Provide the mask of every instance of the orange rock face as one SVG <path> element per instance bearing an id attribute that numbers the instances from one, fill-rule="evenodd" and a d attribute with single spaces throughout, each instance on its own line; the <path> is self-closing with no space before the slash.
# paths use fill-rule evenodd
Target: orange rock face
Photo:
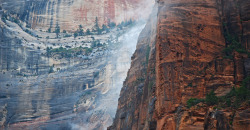
<path id="1" fill-rule="evenodd" d="M 249 30 L 250 19 L 246 12 L 249 12 L 250 1 L 240 0 L 236 1 L 230 0 L 223 1 L 217 0 L 158 0 L 155 8 L 156 12 L 152 13 L 158 17 L 155 23 L 151 19 L 139 39 L 137 49 L 134 55 L 132 64 L 120 96 L 118 110 L 113 125 L 108 129 L 150 129 L 169 130 L 180 129 L 184 130 L 193 129 L 249 129 L 249 121 L 242 116 L 241 112 L 248 113 L 249 106 L 245 107 L 244 110 L 235 110 L 238 115 L 235 120 L 231 120 L 233 111 L 214 110 L 205 105 L 203 105 L 196 109 L 192 110 L 185 108 L 187 100 L 191 98 L 204 98 L 210 91 L 214 90 L 217 96 L 223 96 L 230 92 L 233 86 L 239 87 L 244 78 L 249 77 L 249 58 L 244 54 L 233 51 L 231 59 L 225 58 L 224 48 L 231 44 L 228 40 L 229 36 L 236 38 L 246 50 L 249 50 Z M 148 37 L 143 36 L 148 33 Z M 149 48 L 150 53 L 146 53 Z M 239 125 L 241 119 L 243 123 Z"/>
<path id="2" fill-rule="evenodd" d="M 61 28 L 61 30 L 73 31 L 77 30 L 79 25 L 82 25 L 84 29 L 90 29 L 94 26 L 96 18 L 98 18 L 99 26 L 106 24 L 110 21 L 110 22 L 114 22 L 118 24 L 123 21 L 127 21 L 131 19 L 136 20 L 142 17 L 139 10 L 143 9 L 147 9 L 148 2 L 153 2 L 153 0 L 145 0 L 147 1 L 139 0 L 69 0 L 65 1 L 59 0 L 30 1 L 19 0 L 24 4 L 14 5 L 16 6 L 20 6 L 21 9 L 19 9 L 16 11 L 22 20 L 28 23 L 33 29 L 42 30 L 50 28 L 54 29 L 58 24 Z M 7 5 L 12 5 L 14 4 L 8 1 Z"/>

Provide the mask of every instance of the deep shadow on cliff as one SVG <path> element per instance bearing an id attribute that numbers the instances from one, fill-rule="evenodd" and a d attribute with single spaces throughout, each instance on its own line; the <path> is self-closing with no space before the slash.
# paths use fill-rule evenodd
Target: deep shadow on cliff
<path id="1" fill-rule="evenodd" d="M 132 64 L 120 94 L 119 102 L 117 112 L 113 124 L 107 129 L 114 130 L 120 129 L 127 130 L 134 129 L 167 130 L 181 129 L 185 130 L 194 129 L 250 129 L 249 89 L 250 63 L 249 55 L 250 47 L 250 1 L 243 0 L 158 0 L 156 4 L 149 20 L 145 28 L 142 32 L 139 38 L 137 48 L 132 58 Z"/>

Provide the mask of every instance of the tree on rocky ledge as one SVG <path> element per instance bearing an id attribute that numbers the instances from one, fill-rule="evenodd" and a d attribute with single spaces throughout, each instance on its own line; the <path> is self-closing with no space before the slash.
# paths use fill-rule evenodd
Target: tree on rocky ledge
<path id="1" fill-rule="evenodd" d="M 51 28 L 49 28 L 48 31 L 48 33 L 51 33 Z"/>
<path id="2" fill-rule="evenodd" d="M 82 25 L 79 25 L 79 36 L 83 36 L 84 34 Z"/>
<path id="3" fill-rule="evenodd" d="M 108 21 L 108 25 L 110 29 L 112 29 L 116 27 L 116 23 L 112 22 L 109 20 Z"/>
<path id="4" fill-rule="evenodd" d="M 74 38 L 75 38 L 79 35 L 78 34 L 76 31 L 74 34 Z"/>
<path id="5" fill-rule="evenodd" d="M 94 33 L 94 31 L 98 33 L 96 34 L 101 34 L 102 32 L 102 31 L 99 26 L 98 19 L 96 16 L 95 23 L 93 30 Z"/>
<path id="6" fill-rule="evenodd" d="M 105 31 L 107 32 L 105 33 L 109 32 L 109 28 L 104 24 L 102 26 L 102 32 Z"/>
<path id="7" fill-rule="evenodd" d="M 86 35 L 91 35 L 90 29 L 87 29 L 86 31 Z"/>
<path id="8" fill-rule="evenodd" d="M 58 38 L 59 37 L 60 29 L 59 25 L 57 24 L 55 29 L 56 37 Z"/>

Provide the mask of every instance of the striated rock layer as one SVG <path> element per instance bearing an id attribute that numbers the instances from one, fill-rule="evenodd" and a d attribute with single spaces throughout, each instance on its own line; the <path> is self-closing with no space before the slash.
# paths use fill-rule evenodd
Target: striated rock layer
<path id="1" fill-rule="evenodd" d="M 223 49 L 229 46 L 228 36 L 235 37 L 244 48 L 249 51 L 249 33 L 249 23 L 250 25 L 249 10 L 250 2 L 245 0 L 239 0 L 235 1 L 231 0 L 157 0 L 152 16 L 139 38 L 137 49 L 132 58 L 132 63 L 127 78 L 121 91 L 117 113 L 113 125 L 108 129 L 157 129 L 166 130 L 181 129 L 185 130 L 192 129 L 249 129 L 249 104 L 236 110 L 215 110 L 203 104 L 198 104 L 196 108 L 188 109 L 185 107 L 188 99 L 193 98 L 204 98 L 210 91 L 214 90 L 217 96 L 223 96 L 230 92 L 233 86 L 239 87 L 244 79 L 249 75 L 249 59 L 246 54 L 239 53 L 235 51 L 232 54 L 232 58 L 226 58 Z"/>
<path id="2" fill-rule="evenodd" d="M 73 36 L 59 39 L 51 38 L 37 38 L 32 35 L 32 32 L 45 36 L 52 35 L 48 33 L 43 33 L 32 30 L 28 34 L 21 27 L 15 23 L 7 20 L 4 22 L 0 19 L 0 129 L 23 130 L 21 129 L 44 130 L 57 130 L 68 129 L 66 130 L 92 129 L 101 130 L 112 124 L 112 118 L 114 118 L 120 90 L 130 64 L 130 58 L 134 51 L 139 34 L 145 25 L 142 23 L 127 27 L 120 30 L 116 28 L 105 34 L 97 35 L 79 36 L 76 40 Z M 92 50 L 87 54 L 83 51 L 77 54 L 70 53 L 70 56 L 65 56 L 69 50 L 59 53 L 48 53 L 47 47 L 55 49 L 66 48 L 78 49 L 84 47 Z M 98 40 L 101 45 L 97 47 L 92 47 L 93 42 L 94 44 Z M 0 17 L 2 13 L 0 9 Z"/>
<path id="3" fill-rule="evenodd" d="M 139 12 L 139 8 L 148 8 L 141 3 L 146 1 L 138 0 L 31 0 L 27 1 L 23 0 L 18 0 L 15 2 L 7 0 L 2 0 L 2 3 L 0 0 L 0 6 L 2 4 L 3 8 L 11 12 L 15 11 L 18 15 L 21 20 L 26 22 L 31 28 L 39 30 L 48 30 L 48 28 L 52 28 L 52 31 L 58 24 L 61 28 L 61 30 L 74 31 L 81 25 L 85 28 L 90 28 L 90 29 L 94 26 L 96 17 L 98 18 L 100 26 L 103 24 L 107 24 L 109 21 L 112 22 L 120 23 L 127 20 L 133 19 L 137 19 L 141 16 Z M 152 2 L 152 0 L 147 0 L 147 2 Z"/>

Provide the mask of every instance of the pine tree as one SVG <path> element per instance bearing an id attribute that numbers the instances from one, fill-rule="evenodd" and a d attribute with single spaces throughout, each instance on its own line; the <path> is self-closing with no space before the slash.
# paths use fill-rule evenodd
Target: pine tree
<path id="1" fill-rule="evenodd" d="M 60 32 L 60 28 L 58 24 L 57 25 L 55 29 L 55 32 L 58 39 L 58 37 Z"/>
<path id="2" fill-rule="evenodd" d="M 108 19 L 108 24 L 109 28 L 113 29 L 116 25 L 116 23 L 112 22 L 109 20 Z"/>
<path id="3" fill-rule="evenodd" d="M 76 38 L 78 35 L 76 31 L 74 34 L 74 38 Z"/>
<path id="4" fill-rule="evenodd" d="M 109 32 L 109 30 L 107 26 L 103 24 L 102 27 L 102 31 L 104 31 Z"/>
<path id="5" fill-rule="evenodd" d="M 51 28 L 49 28 L 48 31 L 48 33 L 51 33 Z"/>
<path id="6" fill-rule="evenodd" d="M 102 32 L 99 26 L 98 19 L 97 17 L 96 17 L 94 29 L 98 34 L 102 34 L 100 33 Z"/>
<path id="7" fill-rule="evenodd" d="M 86 30 L 86 35 L 91 35 L 91 33 L 89 29 Z"/>
<path id="8" fill-rule="evenodd" d="M 83 36 L 84 34 L 82 25 L 79 25 L 79 36 Z"/>

